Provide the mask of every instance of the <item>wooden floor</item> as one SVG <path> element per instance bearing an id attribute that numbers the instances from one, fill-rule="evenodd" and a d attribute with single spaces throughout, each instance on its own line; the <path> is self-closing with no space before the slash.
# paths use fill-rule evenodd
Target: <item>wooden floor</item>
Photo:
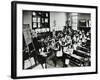
<path id="1" fill-rule="evenodd" d="M 45 68 L 45 64 L 43 64 L 44 66 L 44 68 L 43 68 L 41 64 L 38 63 L 37 65 L 34 65 L 35 63 L 33 58 L 31 58 L 30 61 L 28 59 L 25 64 L 25 68 L 23 69 L 43 69 Z M 58 61 L 57 59 L 56 66 L 55 66 L 53 61 L 52 60 L 48 60 L 47 63 L 47 69 L 50 68 L 63 68 L 63 62 L 59 59 Z M 66 67 L 75 67 L 73 65 L 69 64 L 69 65 L 64 66 Z M 30 66 L 31 65 L 33 66 Z"/>

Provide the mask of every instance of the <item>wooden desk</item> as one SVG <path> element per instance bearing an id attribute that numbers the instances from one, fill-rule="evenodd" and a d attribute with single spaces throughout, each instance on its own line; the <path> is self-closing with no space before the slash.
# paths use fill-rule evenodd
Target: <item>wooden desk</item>
<path id="1" fill-rule="evenodd" d="M 81 59 L 83 58 L 74 54 L 70 54 L 64 53 L 65 58 L 68 58 L 70 61 L 71 62 L 77 66 L 81 66 L 81 63 L 83 66 L 84 63 Z"/>
<path id="2" fill-rule="evenodd" d="M 90 58 L 90 53 L 85 52 L 80 50 L 75 50 L 74 49 L 73 54 L 75 54 L 82 57 L 86 58 Z"/>
<path id="3" fill-rule="evenodd" d="M 89 52 L 89 49 L 85 47 L 79 46 L 78 45 L 77 50 L 85 51 L 83 52 Z"/>
<path id="4" fill-rule="evenodd" d="M 64 56 L 65 60 L 66 58 L 70 60 L 70 64 L 71 63 L 77 66 L 85 66 L 90 65 L 90 61 L 84 59 L 87 59 L 85 58 L 89 59 L 90 58 L 89 54 L 87 57 L 80 56 L 79 54 L 80 54 L 82 55 L 87 53 L 80 51 L 78 55 L 77 55 L 76 50 L 75 52 L 75 49 L 71 55 L 70 53 L 69 55 L 68 52 L 64 52 Z M 74 53 L 76 53 L 76 54 L 73 54 Z M 81 52 L 82 52 L 83 53 L 81 53 Z M 86 55 L 85 54 L 85 56 L 86 56 Z M 89 64 L 88 65 L 88 63 L 89 63 Z"/>

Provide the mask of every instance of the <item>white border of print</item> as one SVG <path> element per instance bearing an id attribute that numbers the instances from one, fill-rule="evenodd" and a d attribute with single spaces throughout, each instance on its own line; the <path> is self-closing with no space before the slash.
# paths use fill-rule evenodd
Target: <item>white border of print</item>
<path id="1" fill-rule="evenodd" d="M 66 73 L 64 74 L 75 73 L 80 73 L 91 72 L 95 72 L 96 68 L 96 48 L 95 50 L 96 44 L 96 39 L 95 39 L 96 37 L 95 32 L 96 34 L 95 30 L 96 32 L 96 9 L 88 8 L 68 7 L 53 6 L 41 5 L 33 5 L 29 4 L 31 5 L 23 4 L 17 4 L 17 75 L 18 77 L 22 76 L 26 77 L 24 76 L 32 76 L 43 75 L 58 74 L 62 74 Z M 70 68 L 72 67 L 68 68 L 58 68 L 60 69 L 56 68 L 51 69 L 35 70 L 34 69 L 28 70 L 23 70 L 22 67 L 22 61 L 23 63 L 22 58 L 22 15 L 23 17 L 22 12 L 24 10 L 30 10 L 49 11 L 64 12 L 70 12 L 85 13 L 90 13 L 91 15 L 91 66 L 89 67 L 76 67 Z"/>

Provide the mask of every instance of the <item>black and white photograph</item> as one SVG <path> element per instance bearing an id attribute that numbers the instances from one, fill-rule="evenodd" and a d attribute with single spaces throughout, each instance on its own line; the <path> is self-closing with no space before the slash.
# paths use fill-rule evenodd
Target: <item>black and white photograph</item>
<path id="1" fill-rule="evenodd" d="M 44 69 L 55 68 L 59 68 L 78 67 L 84 67 L 91 66 L 91 14 L 87 13 L 83 13 L 65 12 L 54 12 L 36 11 L 23 11 L 23 50 L 23 69 Z"/>
<path id="2" fill-rule="evenodd" d="M 13 7 L 12 10 L 13 17 L 12 15 L 12 28 L 13 32 L 12 37 L 13 42 L 12 49 L 12 68 L 13 66 L 12 73 L 12 78 L 37 77 L 56 76 L 84 74 L 96 74 L 97 72 L 97 39 L 97 7 L 95 6 L 75 5 L 55 4 L 44 3 L 20 2 L 15 2 L 17 1 L 11 3 Z"/>

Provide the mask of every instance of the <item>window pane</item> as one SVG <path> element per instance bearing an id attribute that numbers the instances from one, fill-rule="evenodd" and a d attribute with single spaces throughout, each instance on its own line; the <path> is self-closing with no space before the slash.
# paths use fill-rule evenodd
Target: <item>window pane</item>
<path id="1" fill-rule="evenodd" d="M 42 23 L 44 23 L 44 18 L 42 18 Z"/>
<path id="2" fill-rule="evenodd" d="M 37 22 L 36 17 L 33 17 L 33 22 Z"/>
<path id="3" fill-rule="evenodd" d="M 33 23 L 33 28 L 36 28 L 37 27 L 37 23 Z"/>
<path id="4" fill-rule="evenodd" d="M 48 18 L 47 19 L 46 17 L 45 22 L 48 23 Z"/>
<path id="5" fill-rule="evenodd" d="M 40 28 L 40 23 L 38 23 L 38 27 Z"/>
<path id="6" fill-rule="evenodd" d="M 46 17 L 48 17 L 48 13 L 46 13 Z"/>
<path id="7" fill-rule="evenodd" d="M 40 22 L 40 17 L 38 17 L 38 22 Z"/>

